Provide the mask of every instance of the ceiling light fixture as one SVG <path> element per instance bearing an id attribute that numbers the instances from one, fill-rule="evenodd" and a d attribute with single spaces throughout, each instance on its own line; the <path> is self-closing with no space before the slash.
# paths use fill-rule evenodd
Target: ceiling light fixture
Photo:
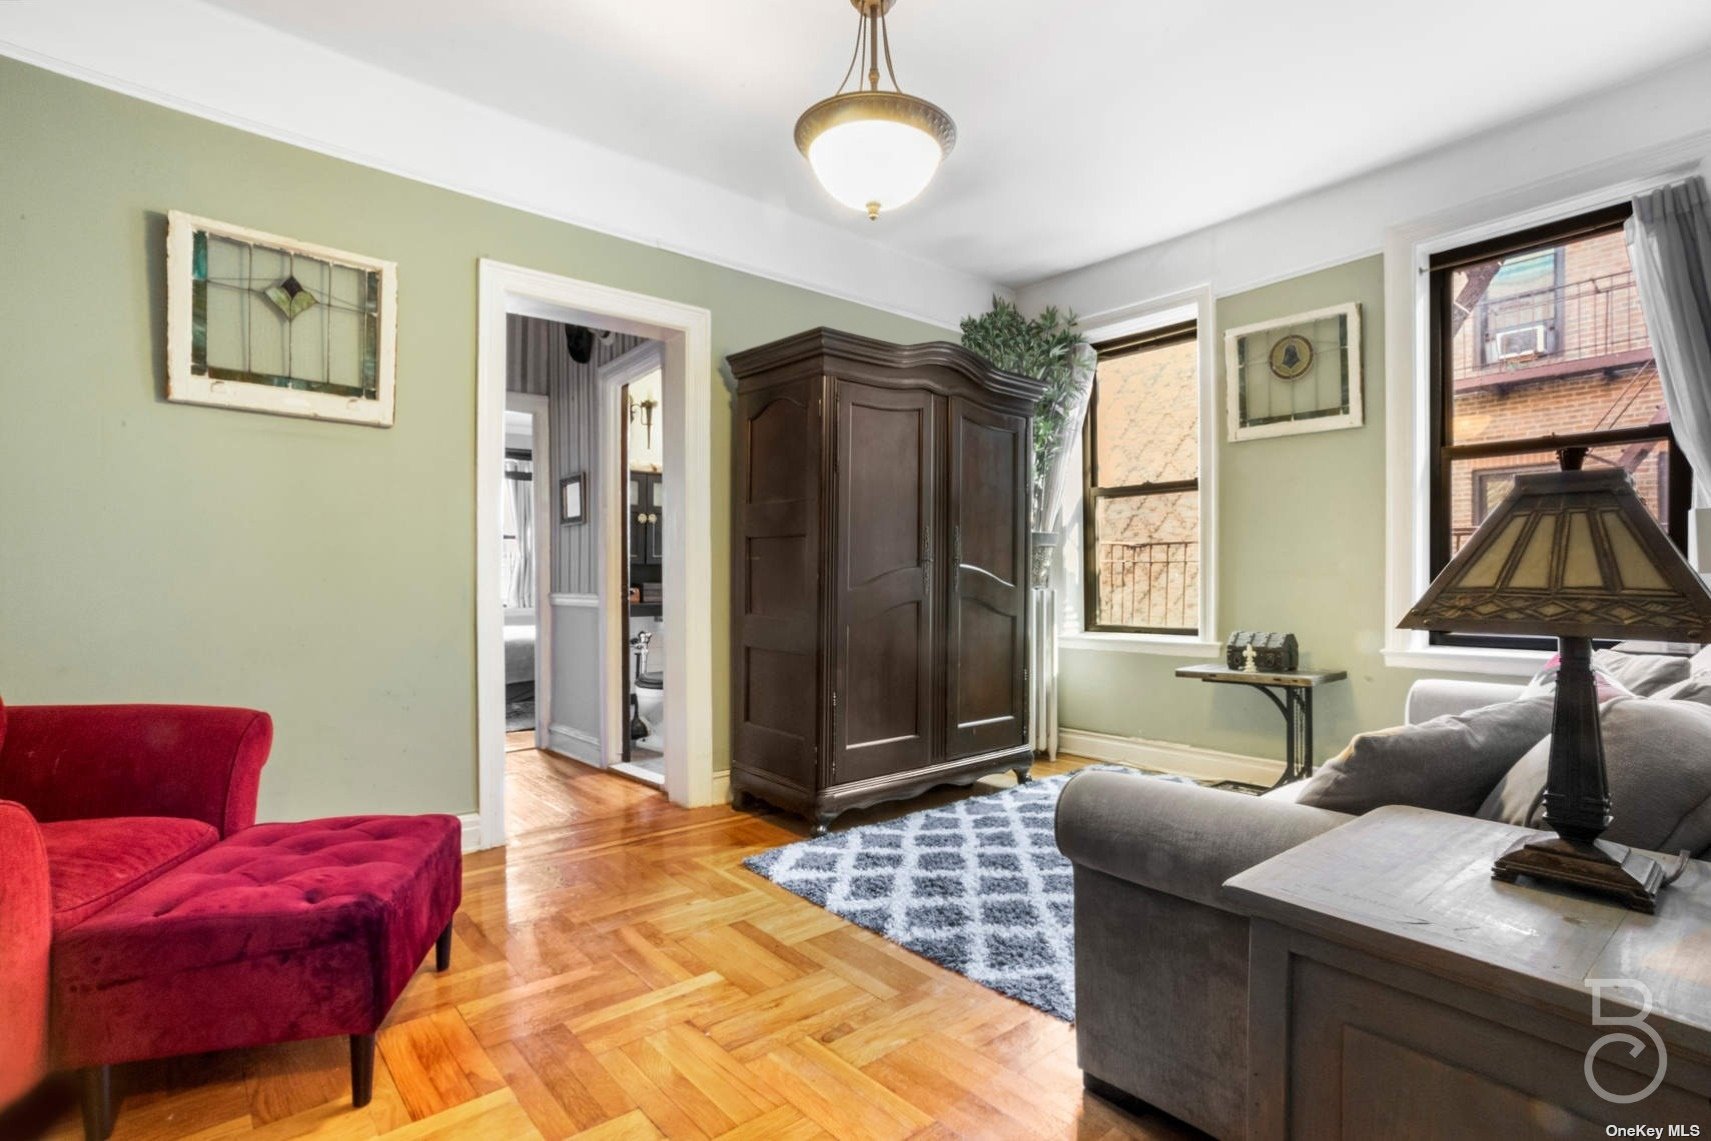
<path id="1" fill-rule="evenodd" d="M 957 141 L 955 124 L 947 113 L 928 101 L 902 92 L 895 79 L 885 18 L 896 0 L 849 0 L 858 11 L 858 34 L 850 65 L 835 94 L 811 106 L 796 122 L 795 140 L 823 187 L 838 201 L 876 220 L 880 212 L 904 205 L 922 192 Z M 844 91 L 864 54 L 868 58 L 867 87 Z M 892 90 L 882 92 L 880 64 L 882 54 Z"/>

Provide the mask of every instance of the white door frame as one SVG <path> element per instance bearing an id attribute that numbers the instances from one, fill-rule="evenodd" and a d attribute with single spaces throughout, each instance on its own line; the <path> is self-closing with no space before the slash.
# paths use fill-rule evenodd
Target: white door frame
<path id="1" fill-rule="evenodd" d="M 531 448 L 532 458 L 531 495 L 534 517 L 535 599 L 536 648 L 534 669 L 536 721 L 534 739 L 536 748 L 546 747 L 551 718 L 552 676 L 552 534 L 556 523 L 551 486 L 552 456 L 550 445 L 550 400 L 545 394 L 506 391 L 505 410 L 530 413 L 531 419 Z"/>
<path id="2" fill-rule="evenodd" d="M 715 382 L 711 345 L 711 313 L 706 309 L 486 259 L 479 261 L 476 476 L 475 593 L 479 847 L 494 847 L 505 843 L 502 608 L 499 581 L 501 551 L 497 481 L 501 478 L 507 341 L 506 317 L 514 314 L 589 325 L 662 342 L 662 433 L 665 493 L 663 606 L 674 618 L 673 636 L 666 641 L 665 672 L 681 699 L 668 703 L 666 722 L 666 792 L 674 804 L 697 806 L 713 803 L 712 738 L 712 671 L 711 413 Z M 603 688 L 610 688 L 618 678 L 604 670 Z M 602 530 L 624 524 L 608 515 Z M 548 514 L 549 525 L 556 526 L 556 509 Z"/>
<path id="3" fill-rule="evenodd" d="M 629 718 L 624 703 L 628 629 L 619 616 L 626 613 L 627 574 L 624 559 L 628 521 L 628 474 L 618 467 L 621 439 L 627 428 L 623 414 L 624 386 L 657 370 L 662 373 L 662 404 L 664 397 L 664 347 L 660 341 L 648 341 L 597 369 L 597 452 L 602 469 L 596 483 L 600 529 L 598 546 L 600 599 L 598 625 L 603 653 L 601 709 L 601 756 L 606 767 L 623 761 L 623 735 L 628 734 Z M 667 672 L 664 705 L 668 795 L 674 706 L 681 702 Z M 663 578 L 670 575 L 670 551 L 667 547 Z M 671 658 L 671 637 L 665 639 L 668 672 Z M 672 503 L 669 490 L 665 502 Z"/>

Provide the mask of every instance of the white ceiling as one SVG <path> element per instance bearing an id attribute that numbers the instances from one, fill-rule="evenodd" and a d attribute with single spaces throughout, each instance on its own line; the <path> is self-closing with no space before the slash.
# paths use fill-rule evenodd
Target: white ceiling
<path id="1" fill-rule="evenodd" d="M 221 7 L 350 56 L 600 145 L 644 158 L 929 260 L 1007 285 L 1018 285 L 1189 231 L 1455 140 L 1711 47 L 1711 5 L 1702 0 L 1647 0 L 1621 9 L 1590 0 L 1517 3 L 1447 0 L 1428 6 L 1355 0 L 1220 0 L 1167 4 L 1117 0 L 902 0 L 889 20 L 900 82 L 950 111 L 960 130 L 958 148 L 923 198 L 874 224 L 821 194 L 790 140 L 795 116 L 831 91 L 849 59 L 856 17 L 846 0 L 491 0 L 475 6 L 464 0 L 211 0 Z"/>

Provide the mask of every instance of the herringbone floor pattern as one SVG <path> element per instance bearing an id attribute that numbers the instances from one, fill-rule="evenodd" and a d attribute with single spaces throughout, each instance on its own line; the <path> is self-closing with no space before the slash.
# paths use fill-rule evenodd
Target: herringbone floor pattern
<path id="1" fill-rule="evenodd" d="M 649 787 L 528 749 L 510 754 L 513 842 L 466 859 L 464 903 L 455 920 L 453 969 L 440 976 L 427 964 L 407 987 L 380 1034 L 373 1103 L 361 1111 L 350 1108 L 346 1041 L 331 1039 L 119 1068 L 114 1093 L 123 1098 L 114 1141 L 251 1136 L 271 1138 L 918 1138 L 1186 1137 L 1190 1132 L 1168 1119 L 1134 1119 L 1083 1093 L 1070 1027 L 926 961 L 789 894 L 739 867 L 743 857 L 803 835 L 786 817 L 737 814 L 725 807 L 679 810 Z M 69 1117 L 55 1136 L 81 1136 Z"/>

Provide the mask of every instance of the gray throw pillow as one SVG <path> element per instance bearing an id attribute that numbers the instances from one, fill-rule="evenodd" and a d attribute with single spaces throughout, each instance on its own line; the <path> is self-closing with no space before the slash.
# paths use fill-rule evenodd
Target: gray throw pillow
<path id="1" fill-rule="evenodd" d="M 1357 735 L 1343 752 L 1326 763 L 1306 782 L 1298 803 L 1357 815 L 1387 805 L 1406 805 L 1472 816 L 1494 786 L 1530 748 L 1550 732 L 1553 705 L 1549 699 L 1524 699 L 1487 706 L 1457 715 L 1443 715 L 1418 724 Z"/>
<path id="2" fill-rule="evenodd" d="M 1694 701 L 1620 698 L 1604 704 L 1600 714 L 1613 819 L 1603 838 L 1636 847 L 1669 852 L 1684 850 L 1700 854 L 1711 846 L 1711 707 Z M 1479 817 L 1535 828 L 1546 828 L 1542 801 L 1548 769 L 1550 738 L 1533 747 L 1498 784 L 1479 811 Z"/>
<path id="3" fill-rule="evenodd" d="M 1704 705 L 1711 706 L 1711 673 L 1690 677 L 1657 693 L 1647 700 L 1659 701 L 1671 700 L 1695 702 Z"/>
<path id="4" fill-rule="evenodd" d="M 1649 697 L 1668 687 L 1688 678 L 1690 674 L 1690 660 L 1684 656 L 1667 654 L 1627 653 L 1614 649 L 1602 649 L 1593 654 L 1593 668 L 1604 671 L 1631 693 L 1641 697 Z"/>

